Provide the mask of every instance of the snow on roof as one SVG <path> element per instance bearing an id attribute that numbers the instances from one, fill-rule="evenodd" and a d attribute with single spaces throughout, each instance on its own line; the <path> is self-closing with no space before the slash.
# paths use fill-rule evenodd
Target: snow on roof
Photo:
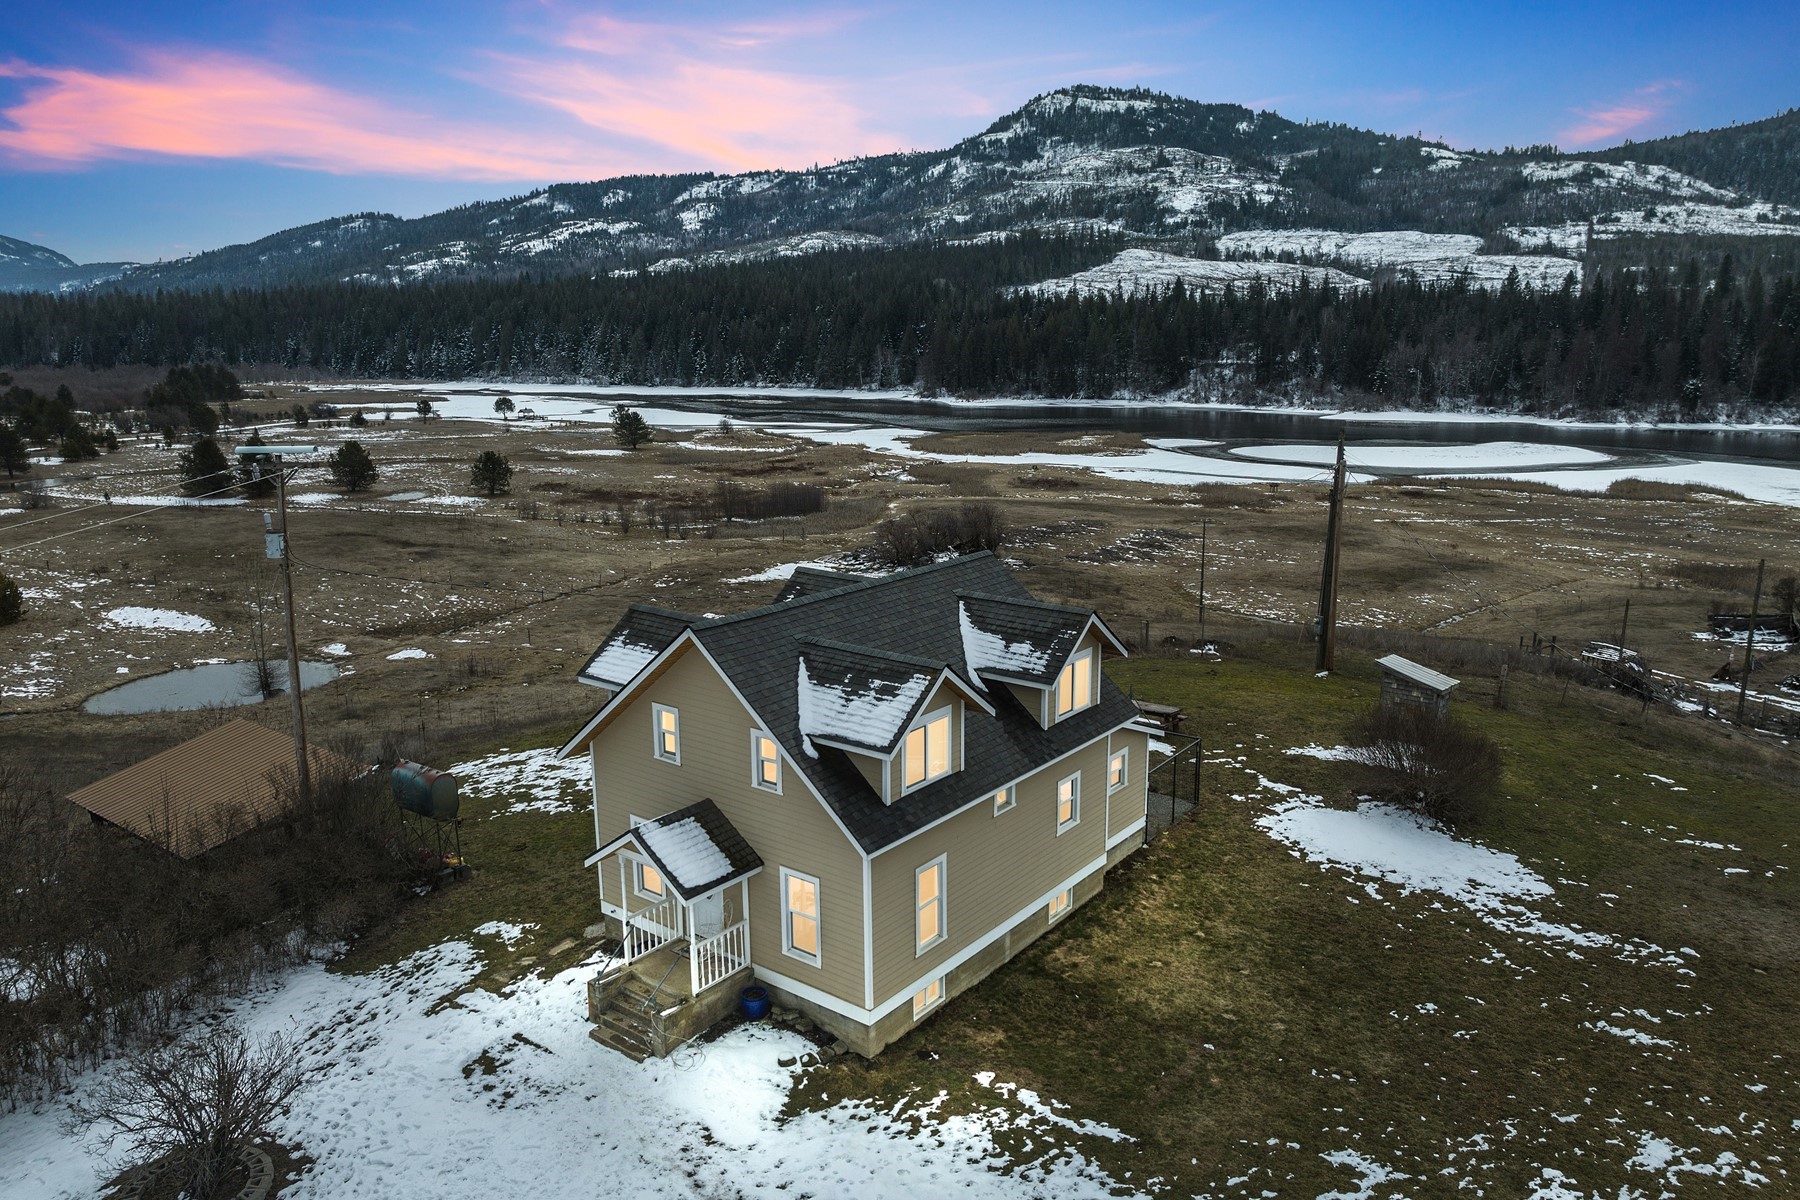
<path id="1" fill-rule="evenodd" d="M 592 678 L 615 684 L 623 684 L 632 678 L 658 654 L 663 647 L 636 639 L 632 630 L 623 630 L 605 644 L 584 669 L 583 674 Z"/>
<path id="2" fill-rule="evenodd" d="M 1050 664 L 1051 647 L 1037 644 L 1027 640 L 1009 640 L 1002 634 L 979 628 L 973 619 L 967 601 L 959 601 L 959 617 L 965 660 L 976 683 L 980 686 L 980 671 L 990 671 L 1012 675 L 1034 676 L 1043 673 Z"/>
<path id="3" fill-rule="evenodd" d="M 1389 655 L 1377 660 L 1377 664 L 1387 670 L 1440 693 L 1446 692 L 1459 685 L 1459 680 L 1413 662 L 1397 655 Z"/>
<path id="4" fill-rule="evenodd" d="M 634 831 L 638 839 L 655 857 L 682 891 L 692 891 L 732 873 L 732 865 L 728 856 L 711 839 L 698 820 L 691 816 L 663 825 L 663 818 L 640 825 Z"/>
<path id="5" fill-rule="evenodd" d="M 934 675 L 921 669 L 897 676 L 879 677 L 832 670 L 826 678 L 815 677 L 809 667 L 809 654 L 802 653 L 798 668 L 797 703 L 798 726 L 807 752 L 817 758 L 811 738 L 822 737 L 869 747 L 884 752 L 892 745 L 929 688 Z"/>

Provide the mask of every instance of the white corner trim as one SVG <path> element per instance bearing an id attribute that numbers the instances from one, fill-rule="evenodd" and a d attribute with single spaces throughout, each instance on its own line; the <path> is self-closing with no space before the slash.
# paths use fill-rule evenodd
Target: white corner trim
<path id="1" fill-rule="evenodd" d="M 862 904 L 863 926 L 864 1008 L 873 1007 L 874 987 L 874 969 L 872 882 L 872 860 L 865 855 L 862 860 Z"/>
<path id="2" fill-rule="evenodd" d="M 1109 852 L 1117 846 L 1145 828 L 1147 823 L 1145 818 L 1140 817 L 1137 821 L 1107 840 L 1106 848 Z"/>

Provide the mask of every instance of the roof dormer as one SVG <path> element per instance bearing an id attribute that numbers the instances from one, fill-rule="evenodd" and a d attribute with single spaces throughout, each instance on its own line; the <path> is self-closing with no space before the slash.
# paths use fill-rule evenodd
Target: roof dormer
<path id="1" fill-rule="evenodd" d="M 1027 711 L 1036 712 L 1045 728 L 1098 702 L 1100 662 L 1103 647 L 1125 656 L 1125 647 L 1093 611 L 1021 599 L 959 592 L 959 617 L 965 660 L 974 681 L 984 686 L 995 682 L 1009 688 Z"/>

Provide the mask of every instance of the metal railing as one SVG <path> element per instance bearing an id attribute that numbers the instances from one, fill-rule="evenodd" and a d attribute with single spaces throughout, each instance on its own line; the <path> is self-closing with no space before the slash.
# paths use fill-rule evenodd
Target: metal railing
<path id="1" fill-rule="evenodd" d="M 748 963 L 748 924 L 747 919 L 729 927 L 712 937 L 690 942 L 690 963 L 692 990 L 695 995 L 737 971 Z"/>

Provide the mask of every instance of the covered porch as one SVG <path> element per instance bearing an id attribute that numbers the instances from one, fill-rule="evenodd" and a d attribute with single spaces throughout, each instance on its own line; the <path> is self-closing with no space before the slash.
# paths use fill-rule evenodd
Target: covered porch
<path id="1" fill-rule="evenodd" d="M 631 971 L 650 986 L 653 1002 L 664 1006 L 692 999 L 749 966 L 749 879 L 763 869 L 761 859 L 709 798 L 651 820 L 639 822 L 589 856 L 584 865 L 597 870 L 603 912 L 618 924 L 620 949 L 608 971 Z"/>

